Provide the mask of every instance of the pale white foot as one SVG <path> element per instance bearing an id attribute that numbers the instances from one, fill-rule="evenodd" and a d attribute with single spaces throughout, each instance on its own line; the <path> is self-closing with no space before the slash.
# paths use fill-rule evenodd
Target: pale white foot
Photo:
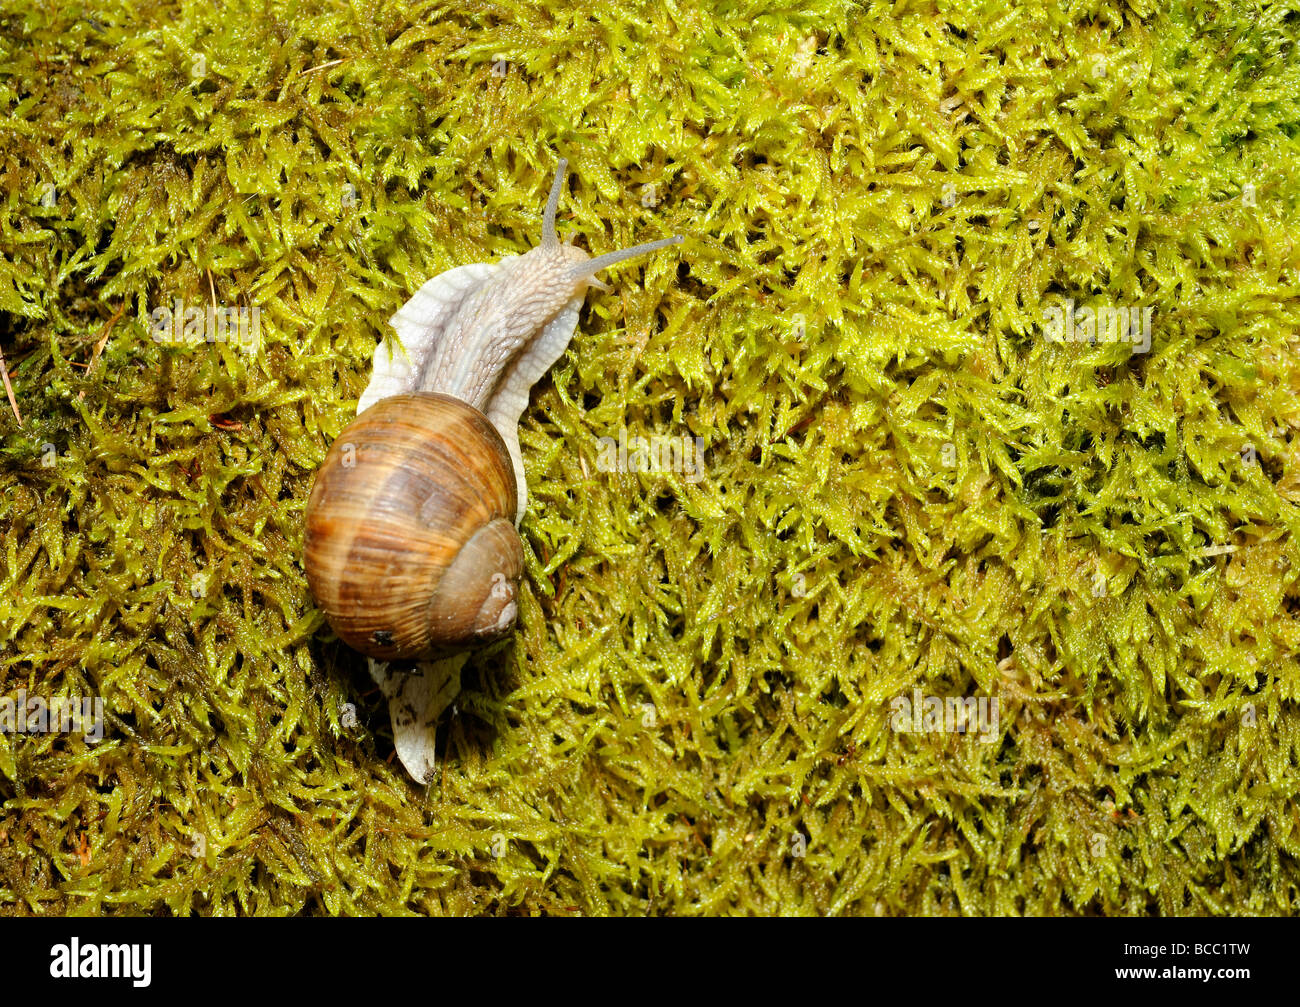
<path id="1" fill-rule="evenodd" d="M 389 663 L 367 658 L 370 674 L 388 700 L 396 750 L 399 759 L 416 782 L 426 784 L 432 781 L 436 764 L 435 727 L 438 718 L 460 692 L 460 672 L 469 654 L 461 653 L 437 660 L 421 660 Z"/>

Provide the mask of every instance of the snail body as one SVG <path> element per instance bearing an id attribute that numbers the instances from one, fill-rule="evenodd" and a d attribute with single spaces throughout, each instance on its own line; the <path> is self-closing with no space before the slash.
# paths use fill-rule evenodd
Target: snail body
<path id="1" fill-rule="evenodd" d="M 516 530 L 528 503 L 517 429 L 532 386 L 568 348 L 588 287 L 604 287 L 595 274 L 611 265 L 681 241 L 677 236 L 590 258 L 583 250 L 556 240 L 555 217 L 567 162 L 561 160 L 544 214 L 542 244 L 523 255 L 455 268 L 430 279 L 389 319 L 401 345 L 384 340 L 376 347 L 371 381 L 358 402 L 358 416 L 340 433 L 319 470 L 307 505 L 304 563 L 311 590 L 332 628 L 348 645 L 378 661 L 456 654 L 502 637 L 513 629 L 524 552 Z"/>

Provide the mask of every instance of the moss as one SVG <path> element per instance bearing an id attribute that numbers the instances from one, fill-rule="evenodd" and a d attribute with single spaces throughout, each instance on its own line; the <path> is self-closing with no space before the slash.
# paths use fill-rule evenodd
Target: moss
<path id="1" fill-rule="evenodd" d="M 18 0 L 0 18 L 0 337 L 23 423 L 0 417 L 0 694 L 102 697 L 106 736 L 0 734 L 0 911 L 19 914 L 552 913 L 1271 914 L 1297 911 L 1299 406 L 1297 15 L 1269 5 L 1044 4 L 766 5 L 367 4 L 230 3 L 39 5 Z M 386 708 L 358 658 L 329 638 L 301 574 L 301 514 L 314 469 L 349 416 L 387 317 L 431 274 L 531 247 L 557 153 L 573 163 L 560 231 L 595 251 L 679 231 L 688 243 L 591 294 L 571 351 L 536 390 L 521 431 L 532 498 L 523 529 L 528 557 L 518 637 L 471 661 L 456 710 L 442 720 L 442 775 L 419 789 L 393 763 Z M 260 309 L 261 345 L 170 345 L 151 339 L 151 311 L 175 301 Z M 891 730 L 891 698 L 921 693 L 1000 698 L 997 737 Z M 1063 303 L 1152 308 L 1152 346 L 1048 341 L 1043 313 Z M 600 437 L 700 437 L 705 475 L 600 472 Z"/>

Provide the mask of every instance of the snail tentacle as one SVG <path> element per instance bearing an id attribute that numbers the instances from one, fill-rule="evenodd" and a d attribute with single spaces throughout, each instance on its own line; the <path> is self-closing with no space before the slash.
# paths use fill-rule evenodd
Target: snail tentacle
<path id="1" fill-rule="evenodd" d="M 554 181 L 544 210 L 541 246 L 549 248 L 558 244 L 555 225 L 559 199 L 563 189 L 568 163 L 567 159 L 561 158 L 558 162 Z"/>

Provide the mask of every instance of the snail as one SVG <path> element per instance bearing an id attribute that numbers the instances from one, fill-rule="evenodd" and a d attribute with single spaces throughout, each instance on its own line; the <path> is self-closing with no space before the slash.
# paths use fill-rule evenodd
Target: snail
<path id="1" fill-rule="evenodd" d="M 593 257 L 556 237 L 555 220 L 568 162 L 561 158 L 543 215 L 542 242 L 526 254 L 453 268 L 427 281 L 389 320 L 401 343 L 395 348 L 387 338 L 376 346 L 371 380 L 357 403 L 357 417 L 339 434 L 318 471 L 306 508 L 304 565 L 311 592 L 338 638 L 370 658 L 370 671 L 389 698 L 399 756 L 417 780 L 432 771 L 432 722 L 455 694 L 460 668 L 470 650 L 508 635 L 516 622 L 518 581 L 524 565 L 518 529 L 528 502 L 517 424 L 533 386 L 568 348 L 588 288 L 608 289 L 595 275 L 608 267 L 682 241 L 678 235 Z M 414 670 L 392 671 L 387 664 L 413 660 Z"/>

